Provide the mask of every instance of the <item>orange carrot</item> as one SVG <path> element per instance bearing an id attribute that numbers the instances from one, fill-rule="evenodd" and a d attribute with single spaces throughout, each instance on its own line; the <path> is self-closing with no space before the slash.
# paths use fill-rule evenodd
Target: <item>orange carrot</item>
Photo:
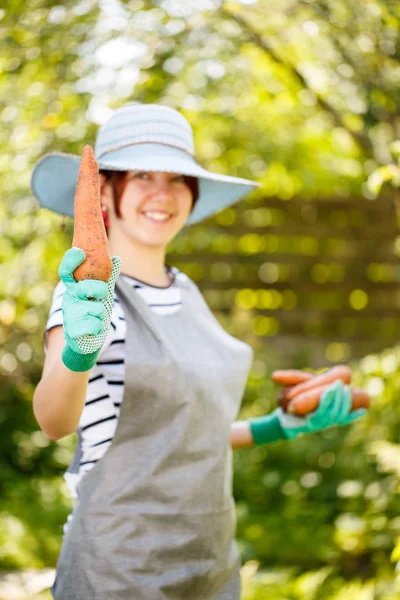
<path id="1" fill-rule="evenodd" d="M 74 270 L 74 276 L 77 282 L 85 279 L 95 279 L 107 282 L 111 276 L 112 265 L 107 238 L 100 205 L 100 190 L 98 166 L 93 149 L 90 145 L 86 145 L 83 150 L 79 169 L 79 173 L 74 200 L 74 233 L 72 246 L 82 248 L 86 254 L 86 260 Z"/>
<path id="2" fill-rule="evenodd" d="M 351 388 L 352 396 L 352 411 L 360 408 L 364 408 L 368 409 L 370 405 L 371 401 L 370 397 L 363 389 L 359 388 Z"/>
<path id="3" fill-rule="evenodd" d="M 300 416 L 307 414 L 316 410 L 319 404 L 320 398 L 324 391 L 329 388 L 333 384 L 329 383 L 306 391 L 295 396 L 287 406 L 287 412 Z M 370 398 L 366 392 L 360 388 L 351 388 L 352 411 L 361 408 L 369 408 L 370 404 Z"/>
<path id="4" fill-rule="evenodd" d="M 278 391 L 277 396 L 277 401 L 279 406 L 284 410 L 286 410 L 288 405 L 290 401 L 287 396 L 289 392 L 294 386 L 285 386 Z"/>
<path id="5" fill-rule="evenodd" d="M 287 402 L 287 412 L 300 416 L 302 416 L 308 413 L 313 412 L 317 408 L 319 404 L 320 398 L 323 392 L 327 390 L 332 385 L 333 384 L 329 383 L 325 385 L 321 385 L 305 391 L 297 395 L 291 400 Z"/>
<path id="6" fill-rule="evenodd" d="M 280 389 L 277 395 L 277 402 L 285 411 L 289 402 L 288 394 L 293 387 L 298 384 L 309 380 L 313 378 L 315 374 L 301 370 L 288 369 L 284 370 L 278 370 L 273 372 L 271 376 L 274 382 L 284 386 L 284 387 Z"/>
<path id="7" fill-rule="evenodd" d="M 339 379 L 343 381 L 346 385 L 351 382 L 351 369 L 345 365 L 338 365 L 320 374 L 315 376 L 304 382 L 296 385 L 286 394 L 288 400 L 292 400 L 297 395 L 319 386 L 334 382 Z"/>
<path id="8" fill-rule="evenodd" d="M 287 370 L 278 370 L 273 372 L 271 377 L 275 383 L 280 384 L 286 386 L 290 386 L 298 384 L 307 381 L 315 375 L 312 373 L 300 370 Z"/>

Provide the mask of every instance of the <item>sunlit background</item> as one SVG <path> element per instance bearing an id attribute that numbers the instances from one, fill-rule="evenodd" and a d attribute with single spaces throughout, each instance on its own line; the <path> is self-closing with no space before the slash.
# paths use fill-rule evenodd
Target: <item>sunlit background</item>
<path id="1" fill-rule="evenodd" d="M 94 143 L 97 128 L 124 102 L 157 102 L 180 109 L 194 127 L 198 161 L 210 170 L 259 181 L 262 188 L 205 222 L 185 229 L 171 245 L 168 260 L 193 278 L 224 328 L 253 346 L 255 357 L 240 416 L 246 418 L 270 412 L 276 407 L 276 389 L 269 377 L 274 368 L 322 368 L 343 361 L 352 365 L 355 384 L 365 387 L 374 400 L 369 415 L 350 428 L 332 430 L 290 442 L 236 452 L 234 492 L 237 503 L 238 538 L 243 560 L 244 600 L 394 600 L 400 593 L 397 571 L 400 564 L 400 412 L 398 387 L 400 356 L 400 229 L 400 102 L 400 6 L 397 1 L 361 0 L 158 1 L 76 0 L 58 4 L 49 0 L 29 0 L 0 9 L 0 228 L 0 570 L 0 600 L 51 598 L 45 589 L 52 580 L 64 522 L 72 504 L 61 477 L 72 455 L 75 435 L 53 443 L 40 432 L 32 413 L 32 396 L 43 366 L 43 334 L 62 256 L 72 243 L 73 222 L 39 207 L 30 190 L 30 175 L 37 160 L 48 151 L 80 154 L 85 143 Z"/>

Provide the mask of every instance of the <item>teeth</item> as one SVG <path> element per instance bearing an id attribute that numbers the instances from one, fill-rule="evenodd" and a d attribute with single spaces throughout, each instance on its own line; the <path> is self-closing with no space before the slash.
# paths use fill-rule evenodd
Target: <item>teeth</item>
<path id="1" fill-rule="evenodd" d="M 144 212 L 145 216 L 150 218 L 154 220 L 160 221 L 164 221 L 169 219 L 170 215 L 164 214 L 166 213 L 152 212 Z"/>

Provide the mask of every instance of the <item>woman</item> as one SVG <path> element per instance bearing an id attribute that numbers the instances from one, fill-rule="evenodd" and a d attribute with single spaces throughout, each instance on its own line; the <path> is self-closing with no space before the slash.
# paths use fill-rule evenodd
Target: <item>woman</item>
<path id="1" fill-rule="evenodd" d="M 196 285 L 184 274 L 165 264 L 166 247 L 184 226 L 200 221 L 238 200 L 257 185 L 250 181 L 211 173 L 201 168 L 195 160 L 191 126 L 179 112 L 165 106 L 129 104 L 116 111 L 98 133 L 95 150 L 100 169 L 101 199 L 114 270 L 108 283 L 90 280 L 76 282 L 72 273 L 85 259 L 84 251 L 72 247 L 63 257 L 46 332 L 46 355 L 43 374 L 34 394 L 34 413 L 43 431 L 53 440 L 78 431 L 77 450 L 65 477 L 75 499 L 64 536 L 53 593 L 55 600 L 143 600 L 237 600 L 240 596 L 240 557 L 235 541 L 235 512 L 231 489 L 231 449 L 276 441 L 350 422 L 366 412 L 362 410 L 351 413 L 350 389 L 337 382 L 326 391 L 316 412 L 303 419 L 291 416 L 278 409 L 266 417 L 235 423 L 254 354 L 249 346 L 226 333 L 212 315 Z M 80 157 L 52 154 L 41 159 L 33 172 L 32 187 L 41 205 L 73 218 L 73 199 Z M 91 336 L 92 352 L 83 354 L 82 336 Z"/>

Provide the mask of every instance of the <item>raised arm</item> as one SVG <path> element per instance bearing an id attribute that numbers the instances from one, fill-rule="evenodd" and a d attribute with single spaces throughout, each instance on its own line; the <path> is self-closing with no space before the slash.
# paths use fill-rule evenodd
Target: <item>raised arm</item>
<path id="1" fill-rule="evenodd" d="M 87 279 L 77 282 L 73 275 L 74 271 L 85 259 L 85 254 L 80 248 L 71 248 L 64 256 L 59 269 L 59 275 L 66 287 L 62 302 L 64 324 L 50 329 L 48 337 L 48 350 L 41 379 L 34 393 L 33 408 L 35 416 L 43 432 L 51 439 L 59 439 L 75 431 L 80 419 L 85 401 L 90 371 L 96 361 L 110 328 L 114 287 L 120 272 L 121 264 L 119 257 L 112 258 L 112 274 L 108 282 Z"/>
<path id="2" fill-rule="evenodd" d="M 90 371 L 78 372 L 73 371 L 66 367 L 62 360 L 62 353 L 65 343 L 62 326 L 58 326 L 51 329 L 48 334 L 48 349 L 45 360 L 41 379 L 35 390 L 33 400 L 33 408 L 36 419 L 43 432 L 52 440 L 57 440 L 75 431 L 78 424 L 84 406 Z"/>

